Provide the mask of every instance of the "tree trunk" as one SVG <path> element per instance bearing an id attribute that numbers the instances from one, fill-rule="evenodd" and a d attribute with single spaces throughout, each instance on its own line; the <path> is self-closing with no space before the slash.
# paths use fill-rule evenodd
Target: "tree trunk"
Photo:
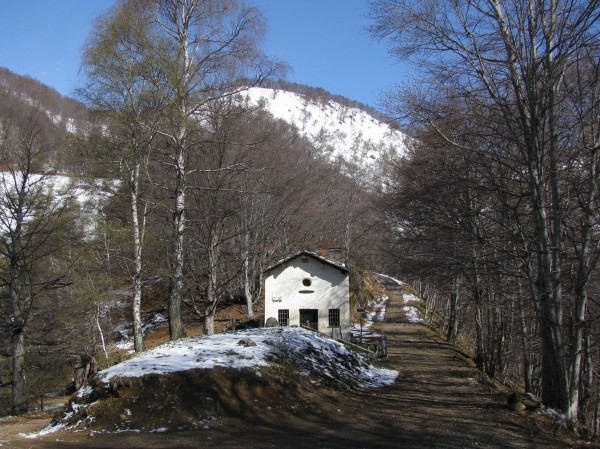
<path id="1" fill-rule="evenodd" d="M 582 418 L 583 424 L 588 424 L 584 421 L 589 415 L 589 410 L 592 398 L 593 389 L 594 371 L 593 362 L 590 344 L 590 337 L 586 331 L 584 350 L 586 355 L 585 360 L 585 367 L 583 379 L 584 381 L 581 389 L 582 393 L 579 403 L 579 414 Z"/>
<path id="2" fill-rule="evenodd" d="M 186 122 L 188 118 L 188 101 L 190 93 L 191 68 L 190 63 L 189 35 L 191 24 L 188 19 L 195 5 L 182 2 L 175 12 L 175 16 L 168 18 L 173 21 L 170 25 L 177 31 L 171 35 L 177 40 L 178 64 L 181 64 L 181 72 L 174 87 L 176 96 L 175 101 L 177 110 L 176 125 L 176 135 L 172 137 L 175 150 L 174 164 L 175 172 L 175 207 L 173 213 L 174 239 L 172 275 L 172 279 L 169 303 L 169 327 L 171 340 L 175 340 L 186 336 L 183 324 L 181 309 L 184 287 L 184 255 L 186 222 L 187 162 L 186 157 L 189 149 L 187 139 L 188 128 Z"/>
<path id="3" fill-rule="evenodd" d="M 216 224 L 210 231 L 208 250 L 208 263 L 207 296 L 206 306 L 204 314 L 204 321 L 203 326 L 205 335 L 213 335 L 215 331 L 214 326 L 215 316 L 218 299 L 218 273 L 220 254 L 220 250 L 219 246 L 221 235 L 221 224 Z"/>
<path id="4" fill-rule="evenodd" d="M 25 328 L 31 308 L 31 299 L 25 296 L 25 286 L 23 268 L 23 247 L 21 239 L 22 233 L 22 224 L 24 223 L 23 208 L 24 199 L 22 193 L 26 189 L 22 189 L 19 193 L 14 236 L 12 242 L 13 254 L 10 255 L 10 281 L 9 285 L 12 314 L 12 393 L 11 408 L 13 413 L 17 414 L 27 411 L 27 403 L 25 377 Z"/>
<path id="5" fill-rule="evenodd" d="M 473 292 L 475 305 L 475 315 L 476 337 L 476 364 L 479 370 L 485 372 L 487 366 L 484 340 L 483 323 L 483 315 L 481 293 L 478 277 L 476 274 L 475 284 L 473 288 Z"/>
<path id="6" fill-rule="evenodd" d="M 457 317 L 458 299 L 458 278 L 454 277 L 451 282 L 451 287 L 450 302 L 449 313 L 448 326 L 447 341 L 452 344 L 456 343 L 458 335 L 458 321 Z"/>
<path id="7" fill-rule="evenodd" d="M 598 184 L 597 168 L 599 156 L 598 150 L 593 150 L 589 168 L 590 185 L 587 194 L 582 220 L 581 246 L 578 256 L 578 270 L 576 294 L 576 303 L 574 317 L 575 325 L 571 343 L 572 349 L 570 368 L 570 375 L 569 400 L 567 414 L 567 418 L 576 421 L 578 413 L 579 393 L 579 374 L 581 370 L 581 365 L 584 329 L 586 321 L 585 315 L 588 297 L 587 288 L 590 272 L 590 252 L 595 219 L 596 203 Z"/>
<path id="8" fill-rule="evenodd" d="M 253 297 L 251 285 L 252 281 L 252 277 L 250 271 L 250 253 L 249 248 L 250 242 L 249 230 L 245 229 L 244 234 L 243 273 L 244 294 L 247 310 L 247 316 L 252 319 L 254 315 L 253 306 Z"/>
<path id="9" fill-rule="evenodd" d="M 107 352 L 105 340 L 103 331 L 100 322 L 100 306 L 97 302 L 96 305 L 96 310 L 95 321 L 96 325 L 99 335 L 102 348 L 105 358 L 106 363 L 108 364 L 109 360 L 108 352 Z"/>
<path id="10" fill-rule="evenodd" d="M 485 373 L 486 367 L 486 357 L 484 349 L 484 342 L 482 322 L 482 309 L 480 305 L 476 305 L 475 317 L 476 335 L 476 354 L 475 361 L 478 369 Z"/>
<path id="11" fill-rule="evenodd" d="M 179 339 L 186 336 L 181 313 L 184 285 L 184 238 L 186 223 L 185 209 L 186 205 L 185 170 L 185 162 L 183 149 L 178 147 L 177 164 L 177 173 L 175 197 L 175 210 L 173 214 L 174 234 L 174 248 L 173 259 L 172 278 L 169 302 L 169 327 L 171 340 Z"/>
<path id="12" fill-rule="evenodd" d="M 533 392 L 533 365 L 530 335 L 530 327 L 528 324 L 525 314 L 525 307 L 523 301 L 520 281 L 518 281 L 518 289 L 517 293 L 518 297 L 519 316 L 521 335 L 521 342 L 523 349 L 523 379 L 526 392 Z"/>
<path id="13" fill-rule="evenodd" d="M 13 360 L 12 367 L 12 393 L 11 412 L 14 414 L 19 414 L 27 411 L 27 401 L 25 385 L 25 349 L 24 332 L 23 328 L 20 326 L 13 330 L 12 339 L 12 344 L 13 348 L 12 355 Z"/>
<path id="14" fill-rule="evenodd" d="M 572 339 L 572 350 L 571 361 L 569 369 L 569 393 L 567 414 L 567 419 L 576 422 L 578 418 L 578 414 L 580 385 L 580 378 L 582 361 L 583 347 L 583 337 L 585 322 L 585 310 L 587 299 L 587 294 L 585 285 L 580 285 L 577 293 L 574 329 Z"/>
<path id="15" fill-rule="evenodd" d="M 560 272 L 553 270 L 558 270 L 557 253 L 561 248 L 554 248 L 550 234 L 545 202 L 543 165 L 541 149 L 533 149 L 530 154 L 529 178 L 532 186 L 531 201 L 535 225 L 537 253 L 537 281 L 534 287 L 539 300 L 539 304 L 542 344 L 542 398 L 545 404 L 566 412 L 568 401 L 568 382 L 563 341 L 563 328 L 560 280 Z"/>
<path id="16" fill-rule="evenodd" d="M 145 350 L 141 318 L 142 280 L 142 260 L 143 238 L 145 223 L 145 212 L 141 225 L 139 218 L 139 181 L 140 163 L 136 161 L 130 172 L 131 205 L 132 219 L 132 226 L 134 250 L 133 300 L 132 305 L 134 350 L 137 352 L 141 352 Z"/>
<path id="17" fill-rule="evenodd" d="M 592 436 L 597 439 L 600 435 L 600 375 L 598 378 L 596 385 L 596 397 L 593 420 L 593 429 Z"/>
<path id="18" fill-rule="evenodd" d="M 204 317 L 203 322 L 203 329 L 204 335 L 214 335 L 215 331 L 215 319 L 214 312 L 211 312 L 207 311 Z"/>
<path id="19" fill-rule="evenodd" d="M 504 343 L 504 322 L 500 306 L 496 302 L 493 291 L 490 290 L 488 302 L 491 316 L 491 322 L 489 329 L 490 338 L 488 339 L 489 343 L 488 353 L 491 354 L 488 360 L 488 365 L 486 373 L 491 377 L 495 377 L 502 368 L 503 363 Z"/>

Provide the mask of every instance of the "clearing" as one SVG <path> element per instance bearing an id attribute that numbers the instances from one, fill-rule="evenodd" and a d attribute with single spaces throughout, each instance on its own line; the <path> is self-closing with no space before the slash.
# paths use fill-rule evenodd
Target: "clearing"
<path id="1" fill-rule="evenodd" d="M 284 389 L 277 390 L 277 397 L 263 398 L 253 404 L 251 412 L 220 419 L 199 429 L 158 432 L 91 433 L 65 431 L 31 439 L 23 437 L 23 433 L 35 432 L 48 423 L 50 417 L 30 418 L 7 418 L 0 421 L 0 447 L 21 448 L 164 448 L 300 448 L 313 447 L 337 449 L 358 448 L 559 448 L 590 447 L 590 445 L 572 440 L 563 429 L 547 418 L 531 412 L 518 413 L 510 411 L 506 404 L 507 394 L 487 382 L 467 357 L 454 347 L 445 343 L 426 326 L 408 319 L 413 310 L 405 306 L 399 286 L 392 283 L 386 286 L 389 298 L 384 321 L 376 324 L 375 329 L 383 330 L 387 337 L 389 359 L 382 361 L 381 366 L 399 371 L 398 379 L 392 385 L 369 389 L 340 390 L 328 387 L 312 388 L 301 387 L 289 393 Z"/>

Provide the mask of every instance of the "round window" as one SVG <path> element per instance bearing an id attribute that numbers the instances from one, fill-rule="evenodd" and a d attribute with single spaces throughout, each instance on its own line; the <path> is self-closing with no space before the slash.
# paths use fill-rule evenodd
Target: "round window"
<path id="1" fill-rule="evenodd" d="M 308 287 L 310 287 L 312 283 L 312 281 L 308 278 L 304 278 L 302 281 L 303 286 Z"/>

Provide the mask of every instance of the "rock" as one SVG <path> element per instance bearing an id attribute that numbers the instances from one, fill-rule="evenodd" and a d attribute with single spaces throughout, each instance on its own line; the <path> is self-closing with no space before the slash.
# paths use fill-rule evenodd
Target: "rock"
<path id="1" fill-rule="evenodd" d="M 526 410 L 526 406 L 520 401 L 516 401 L 514 402 L 509 404 L 510 409 L 514 411 L 519 412 Z"/>
<path id="2" fill-rule="evenodd" d="M 543 404 L 542 403 L 541 399 L 540 399 L 532 393 L 526 393 L 522 399 L 521 400 L 522 404 L 523 403 L 527 409 L 536 409 L 541 408 Z"/>
<path id="3" fill-rule="evenodd" d="M 511 410 L 519 412 L 525 410 L 526 408 L 522 401 L 523 396 L 522 394 L 517 392 L 514 392 L 508 397 L 507 401 L 508 405 Z"/>
<path id="4" fill-rule="evenodd" d="M 99 369 L 97 362 L 93 357 L 86 354 L 82 354 L 75 357 L 73 361 L 74 369 L 73 384 L 74 391 L 78 390 L 85 385 L 96 375 Z"/>
<path id="5" fill-rule="evenodd" d="M 538 397 L 531 393 L 522 394 L 517 392 L 513 392 L 507 400 L 510 409 L 516 411 L 522 411 L 526 409 L 534 410 L 543 406 L 542 401 Z"/>
<path id="6" fill-rule="evenodd" d="M 251 339 L 249 338 L 245 338 L 247 339 L 242 339 L 238 341 L 238 345 L 246 347 L 255 347 L 257 346 L 255 342 Z"/>
<path id="7" fill-rule="evenodd" d="M 267 319 L 265 324 L 267 328 L 268 327 L 275 327 L 279 326 L 279 323 L 277 319 L 273 317 L 271 317 Z"/>

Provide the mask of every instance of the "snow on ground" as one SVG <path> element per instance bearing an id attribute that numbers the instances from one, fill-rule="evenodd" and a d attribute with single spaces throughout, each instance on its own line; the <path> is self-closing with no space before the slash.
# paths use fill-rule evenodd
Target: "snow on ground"
<path id="1" fill-rule="evenodd" d="M 374 275 L 378 277 L 382 277 L 390 281 L 391 282 L 396 284 L 401 287 L 405 284 L 401 281 L 391 276 L 380 273 L 374 273 Z"/>
<path id="2" fill-rule="evenodd" d="M 379 322 L 383 322 L 384 320 L 387 300 L 389 299 L 387 295 L 383 295 L 378 297 L 374 300 L 368 302 L 368 307 L 371 311 L 367 314 L 366 323 L 367 327 L 371 327 L 374 323 Z"/>
<path id="3" fill-rule="evenodd" d="M 361 340 L 361 332 L 362 334 L 362 340 L 377 339 L 381 338 L 382 334 L 380 332 L 372 331 L 371 329 L 374 323 L 379 322 L 383 322 L 385 317 L 386 303 L 389 298 L 385 295 L 381 295 L 374 300 L 369 302 L 367 309 L 370 310 L 366 315 L 362 323 L 362 329 L 360 323 L 354 323 L 351 328 L 351 335 L 356 339 Z"/>
<path id="4" fill-rule="evenodd" d="M 264 344 L 265 335 L 249 335 L 239 332 L 203 337 L 196 337 L 168 342 L 119 364 L 113 366 L 99 373 L 100 379 L 106 382 L 114 377 L 141 377 L 147 374 L 164 374 L 172 372 L 201 368 L 227 367 L 239 369 L 256 366 L 263 366 L 267 364 L 266 359 L 269 347 Z M 242 347 L 237 344 L 243 338 L 251 338 L 257 343 L 256 347 Z"/>
<path id="5" fill-rule="evenodd" d="M 167 343 L 99 372 L 98 377 L 101 382 L 106 383 L 117 377 L 134 378 L 152 374 L 168 375 L 175 372 L 202 368 L 207 369 L 219 367 L 238 369 L 264 367 L 278 360 L 293 360 L 302 375 L 310 375 L 322 381 L 328 381 L 339 385 L 372 388 L 391 384 L 397 379 L 398 371 L 374 367 L 360 355 L 348 351 L 342 343 L 305 329 L 293 327 L 275 327 L 232 332 L 209 336 L 187 338 Z M 80 405 L 73 401 L 73 410 L 58 423 L 51 424 L 37 433 L 23 436 L 29 438 L 35 438 L 62 430 L 76 428 L 79 424 L 67 424 Z M 92 387 L 86 386 L 75 395 L 81 400 L 92 393 Z M 244 346 L 239 342 L 251 340 L 257 345 Z M 86 404 L 89 409 L 94 404 Z"/>
<path id="6" fill-rule="evenodd" d="M 556 410 L 546 406 L 544 406 L 535 411 L 542 416 L 549 417 L 561 426 L 565 428 L 567 427 L 568 419 L 567 421 L 566 415 L 557 411 Z"/>
<path id="7" fill-rule="evenodd" d="M 383 156 L 390 153 L 405 153 L 405 135 L 401 132 L 380 121 L 361 109 L 347 107 L 333 101 L 325 102 L 310 99 L 298 94 L 282 90 L 257 87 L 249 88 L 245 93 L 248 103 L 252 105 L 260 105 L 271 113 L 277 119 L 281 119 L 296 126 L 303 135 L 329 152 L 332 160 L 341 157 L 349 162 L 355 162 L 362 166 L 368 166 L 373 164 Z"/>
<path id="8" fill-rule="evenodd" d="M 403 293 L 403 300 L 404 304 L 407 304 L 413 302 L 417 302 L 421 300 L 416 296 L 416 295 L 408 293 Z"/>
<path id="9" fill-rule="evenodd" d="M 415 302 L 419 302 L 422 300 L 413 294 L 409 293 L 403 293 L 403 300 L 404 304 L 403 309 L 406 315 L 407 320 L 412 323 L 425 324 L 425 320 L 422 317 L 418 309 L 410 304 Z M 387 275 L 379 273 L 374 273 L 376 277 L 380 277 L 386 280 L 396 284 L 401 287 L 404 285 L 404 282 Z"/>
<path id="10" fill-rule="evenodd" d="M 119 364 L 102 371 L 98 375 L 101 381 L 106 382 L 115 377 L 139 377 L 149 374 L 164 374 L 192 369 L 221 367 L 239 369 L 267 366 L 271 359 L 284 356 L 291 358 L 298 362 L 306 372 L 319 374 L 326 378 L 344 377 L 355 379 L 356 384 L 361 387 L 376 387 L 394 382 L 397 375 L 396 371 L 373 367 L 364 360 L 359 360 L 358 367 L 346 367 L 342 360 L 351 357 L 361 357 L 351 353 L 339 342 L 320 336 L 316 333 L 299 328 L 278 327 L 239 331 L 210 336 L 196 337 L 169 342 Z M 257 345 L 245 347 L 239 344 L 240 340 L 250 339 Z M 345 372 L 338 372 L 345 367 Z"/>
<path id="11" fill-rule="evenodd" d="M 422 318 L 420 313 L 416 307 L 412 306 L 404 306 L 404 312 L 405 310 L 407 320 L 411 323 L 425 324 L 425 320 Z"/>
<path id="12" fill-rule="evenodd" d="M 134 353 L 133 326 L 131 322 L 123 322 L 114 328 L 114 333 L 121 338 L 115 345 L 116 348 L 123 351 L 127 351 L 130 355 Z M 151 314 L 150 316 L 143 316 L 142 329 L 144 334 L 161 326 L 165 326 L 168 324 L 168 320 L 166 316 L 159 312 Z"/>
<path id="13" fill-rule="evenodd" d="M 418 297 L 412 294 L 404 293 L 403 296 L 403 300 L 405 305 L 403 308 L 406 314 L 408 321 L 412 323 L 416 323 L 425 324 L 425 320 L 422 318 L 421 314 L 417 308 L 413 306 L 407 305 L 411 303 L 421 301 Z"/>

